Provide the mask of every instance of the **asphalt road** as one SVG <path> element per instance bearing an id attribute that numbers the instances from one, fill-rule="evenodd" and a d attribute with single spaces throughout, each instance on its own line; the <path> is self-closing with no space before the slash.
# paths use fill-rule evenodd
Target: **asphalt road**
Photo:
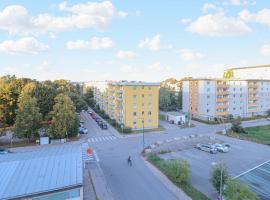
<path id="1" fill-rule="evenodd" d="M 96 150 L 100 160 L 100 165 L 103 170 L 109 186 L 110 187 L 115 199 L 120 200 L 136 200 L 140 199 L 141 200 L 172 200 L 179 199 L 154 175 L 144 163 L 140 156 L 143 146 L 142 139 L 142 135 L 133 136 L 124 138 L 118 136 L 112 128 L 105 130 L 101 130 L 93 119 L 86 113 L 82 113 L 81 117 L 84 122 L 84 126 L 89 129 L 89 134 L 83 136 L 83 140 L 89 141 L 89 137 L 94 142 L 88 143 Z M 224 129 L 225 125 L 208 125 L 196 123 L 196 126 L 192 128 L 180 129 L 171 129 L 155 133 L 145 133 L 145 145 L 148 145 L 160 140 L 171 139 L 178 136 L 197 134 L 208 135 L 212 135 L 216 132 Z M 265 120 L 256 120 L 258 121 L 247 122 L 243 122 L 243 126 L 251 126 L 269 124 L 270 122 Z M 127 164 L 127 159 L 129 155 L 132 157 L 133 165 L 134 166 L 130 167 Z M 113 135 L 115 139 L 108 139 L 108 137 L 112 137 Z M 225 128 L 229 128 L 230 124 L 227 124 Z M 197 152 L 194 152 L 194 157 Z M 99 138 L 95 140 L 94 138 Z"/>

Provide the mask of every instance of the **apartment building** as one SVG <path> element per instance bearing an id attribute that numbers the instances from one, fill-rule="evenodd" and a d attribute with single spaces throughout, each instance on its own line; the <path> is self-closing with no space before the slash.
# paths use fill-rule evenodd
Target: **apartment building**
<path id="1" fill-rule="evenodd" d="M 270 110 L 270 80 L 246 79 L 224 79 L 192 79 L 183 81 L 183 111 L 191 113 L 195 117 L 200 118 L 206 120 L 212 120 L 216 117 L 222 117 L 227 116 L 231 114 L 236 117 L 238 116 L 243 117 L 249 117 L 257 115 L 264 115 L 269 108 Z"/>
<path id="2" fill-rule="evenodd" d="M 105 113 L 108 114 L 111 119 L 115 119 L 119 124 L 123 124 L 125 127 L 129 127 L 135 130 L 144 128 L 147 129 L 158 128 L 158 110 L 159 88 L 159 83 L 139 82 L 130 82 L 126 81 L 114 82 L 109 81 L 107 82 L 96 82 L 92 84 L 92 86 L 94 93 L 94 97 L 96 102 Z"/>

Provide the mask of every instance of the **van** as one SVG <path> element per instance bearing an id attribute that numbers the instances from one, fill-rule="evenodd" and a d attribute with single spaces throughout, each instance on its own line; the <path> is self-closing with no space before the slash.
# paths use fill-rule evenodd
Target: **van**
<path id="1" fill-rule="evenodd" d="M 197 149 L 208 152 L 212 154 L 216 154 L 217 153 L 217 149 L 211 145 L 207 144 L 197 144 L 196 147 Z"/>

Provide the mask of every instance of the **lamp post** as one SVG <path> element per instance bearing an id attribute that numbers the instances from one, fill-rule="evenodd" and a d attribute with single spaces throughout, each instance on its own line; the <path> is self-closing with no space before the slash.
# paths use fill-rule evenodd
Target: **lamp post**
<path id="1" fill-rule="evenodd" d="M 142 119 L 143 131 L 143 151 L 144 149 L 145 144 L 144 131 L 144 119 Z"/>

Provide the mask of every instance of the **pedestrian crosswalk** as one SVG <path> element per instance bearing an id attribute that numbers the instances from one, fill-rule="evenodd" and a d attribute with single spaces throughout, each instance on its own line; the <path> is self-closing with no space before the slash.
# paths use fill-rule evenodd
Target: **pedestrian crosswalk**
<path id="1" fill-rule="evenodd" d="M 93 154 L 89 154 L 88 155 L 87 150 L 89 147 L 87 143 L 83 143 L 82 146 L 82 158 L 84 162 L 91 161 L 95 160 L 94 159 Z"/>
<path id="2" fill-rule="evenodd" d="M 94 137 L 88 138 L 88 142 L 91 143 L 101 142 L 106 141 L 110 141 L 118 139 L 116 138 L 118 137 L 111 135 L 113 136 L 104 136 Z"/>

